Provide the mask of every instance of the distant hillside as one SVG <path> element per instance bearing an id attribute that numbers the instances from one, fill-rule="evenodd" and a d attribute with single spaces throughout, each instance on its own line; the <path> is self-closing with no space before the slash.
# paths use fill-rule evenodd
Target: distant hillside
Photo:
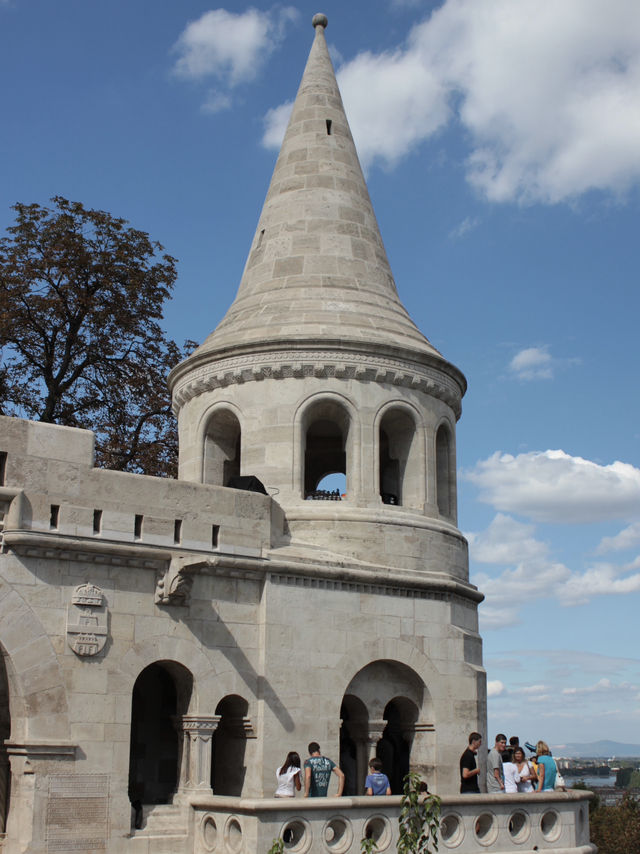
<path id="1" fill-rule="evenodd" d="M 596 758 L 627 757 L 640 757 L 640 744 L 628 744 L 607 740 L 601 740 L 596 742 L 586 743 L 577 743 L 555 744 L 551 745 L 551 750 L 555 756 L 570 758 Z"/>

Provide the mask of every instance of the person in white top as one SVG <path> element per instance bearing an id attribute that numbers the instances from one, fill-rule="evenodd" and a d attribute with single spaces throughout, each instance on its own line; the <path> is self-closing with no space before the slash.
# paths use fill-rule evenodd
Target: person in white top
<path id="1" fill-rule="evenodd" d="M 526 760 L 523 748 L 518 747 L 514 750 L 513 761 L 517 769 L 516 779 L 518 792 L 534 792 L 533 782 L 537 782 L 537 776 L 530 763 Z"/>
<path id="2" fill-rule="evenodd" d="M 301 761 L 298 753 L 293 751 L 288 753 L 284 763 L 276 770 L 277 786 L 275 797 L 295 797 L 295 790 L 301 791 Z"/>
<path id="3" fill-rule="evenodd" d="M 517 793 L 517 767 L 512 760 L 511 752 L 506 750 L 503 756 L 504 791 L 506 793 Z"/>

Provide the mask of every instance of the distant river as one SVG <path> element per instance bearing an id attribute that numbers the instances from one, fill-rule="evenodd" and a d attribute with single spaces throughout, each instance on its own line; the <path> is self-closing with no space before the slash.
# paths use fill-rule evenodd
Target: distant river
<path id="1" fill-rule="evenodd" d="M 567 788 L 571 788 L 573 784 L 581 780 L 590 788 L 607 787 L 615 787 L 616 775 L 611 775 L 609 776 L 588 776 L 582 777 L 566 776 L 564 777 Z"/>

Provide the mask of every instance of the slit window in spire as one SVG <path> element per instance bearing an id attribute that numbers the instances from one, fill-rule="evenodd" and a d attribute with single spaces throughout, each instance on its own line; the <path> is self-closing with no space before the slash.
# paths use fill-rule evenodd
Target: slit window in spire
<path id="1" fill-rule="evenodd" d="M 327 135 L 331 135 L 332 131 L 332 121 L 331 119 L 327 119 L 326 121 Z"/>

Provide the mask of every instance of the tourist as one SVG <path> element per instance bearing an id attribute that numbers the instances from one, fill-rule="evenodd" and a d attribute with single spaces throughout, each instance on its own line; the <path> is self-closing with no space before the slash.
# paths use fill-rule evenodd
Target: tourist
<path id="1" fill-rule="evenodd" d="M 301 762 L 298 752 L 292 751 L 288 753 L 283 764 L 276 770 L 277 786 L 275 797 L 282 798 L 291 797 L 295 797 L 295 790 L 301 791 Z"/>
<path id="2" fill-rule="evenodd" d="M 507 748 L 502 755 L 503 766 L 504 788 L 505 793 L 510 794 L 517 793 L 518 774 L 517 767 L 513 761 L 513 751 L 509 748 Z"/>
<path id="3" fill-rule="evenodd" d="M 534 791 L 534 787 L 533 783 L 537 781 L 537 776 L 529 761 L 526 760 L 524 749 L 518 746 L 514 751 L 513 756 L 513 761 L 517 769 L 517 791 L 523 793 L 529 793 Z"/>
<path id="4" fill-rule="evenodd" d="M 555 786 L 557 773 L 557 769 L 555 761 L 551 755 L 551 751 L 545 741 L 539 740 L 536 746 L 538 764 L 537 766 L 538 782 L 536 791 L 552 791 Z"/>
<path id="5" fill-rule="evenodd" d="M 330 759 L 321 754 L 319 743 L 311 742 L 308 746 L 310 757 L 304 761 L 305 779 L 305 790 L 304 797 L 323 797 L 327 796 L 330 777 L 332 772 L 338 776 L 338 787 L 337 796 L 341 796 L 344 785 L 344 774 L 338 766 Z"/>
<path id="6" fill-rule="evenodd" d="M 373 758 L 369 764 L 370 773 L 366 778 L 365 784 L 366 790 L 366 794 L 370 796 L 377 795 L 391 795 L 391 787 L 387 776 L 382 771 L 383 764 L 379 758 Z"/>
<path id="7" fill-rule="evenodd" d="M 487 792 L 490 794 L 504 792 L 504 779 L 502 755 L 506 748 L 507 740 L 506 735 L 501 733 L 496 736 L 494 746 L 489 752 L 487 762 Z"/>
<path id="8" fill-rule="evenodd" d="M 468 746 L 460 757 L 460 793 L 480 793 L 478 777 L 480 770 L 477 766 L 476 757 L 477 752 L 482 742 L 482 737 L 480 733 L 476 732 L 471 732 L 468 739 Z"/>

